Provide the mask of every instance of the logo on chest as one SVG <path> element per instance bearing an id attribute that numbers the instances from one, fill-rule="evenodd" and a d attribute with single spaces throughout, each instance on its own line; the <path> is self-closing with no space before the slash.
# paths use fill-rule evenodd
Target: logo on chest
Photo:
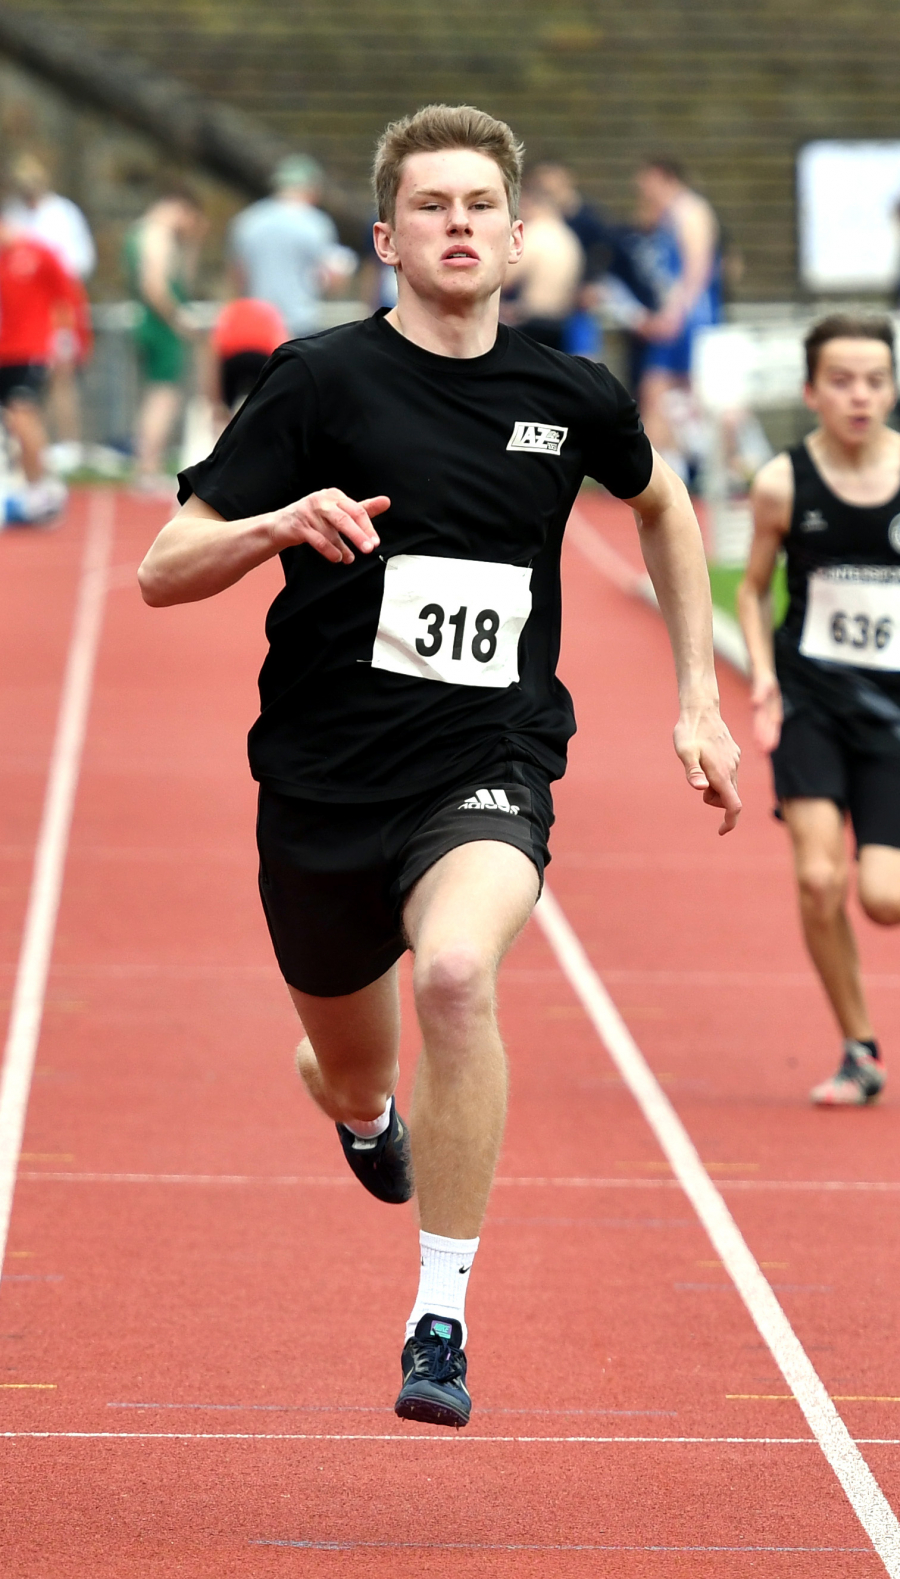
<path id="1" fill-rule="evenodd" d="M 829 523 L 819 510 L 806 510 L 799 524 L 799 529 L 803 532 L 816 532 L 828 530 Z"/>
<path id="2" fill-rule="evenodd" d="M 888 540 L 891 548 L 900 556 L 900 514 L 893 517 L 888 526 Z"/>
<path id="3" fill-rule="evenodd" d="M 568 433 L 567 427 L 528 422 L 515 422 L 513 433 L 507 445 L 507 451 L 547 454 L 558 456 Z"/>

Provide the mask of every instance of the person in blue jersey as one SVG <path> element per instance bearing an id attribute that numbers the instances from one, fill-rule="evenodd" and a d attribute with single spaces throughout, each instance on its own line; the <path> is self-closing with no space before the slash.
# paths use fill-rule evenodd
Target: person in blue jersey
<path id="1" fill-rule="evenodd" d="M 892 324 L 884 318 L 834 314 L 817 323 L 806 338 L 806 403 L 818 416 L 818 427 L 804 442 L 772 459 L 758 474 L 753 488 L 754 536 L 738 605 L 751 662 L 755 736 L 760 747 L 772 755 L 778 809 L 791 837 L 804 937 L 844 1040 L 839 1069 L 810 1093 L 816 1106 L 863 1106 L 877 1097 L 885 1084 L 885 1067 L 866 1001 L 856 941 L 847 911 L 849 872 L 845 825 L 849 819 L 856 842 L 858 899 L 869 918 L 885 927 L 900 924 L 900 436 L 885 424 L 897 398 Z M 786 556 L 789 603 L 785 620 L 772 635 L 770 587 L 780 553 Z"/>
<path id="2" fill-rule="evenodd" d="M 673 740 L 690 785 L 724 813 L 719 831 L 733 829 L 741 807 L 735 783 L 739 753 L 720 716 L 713 660 L 709 585 L 699 530 L 685 488 L 648 444 L 633 400 L 604 367 L 549 347 L 498 321 L 501 287 L 528 244 L 517 208 L 523 151 L 507 125 L 470 106 L 430 105 L 385 130 L 375 160 L 377 258 L 397 273 L 398 305 L 387 312 L 279 347 L 209 458 L 181 474 L 181 508 L 154 542 L 139 572 L 144 598 L 156 607 L 218 595 L 261 563 L 280 554 L 286 581 L 267 618 L 269 649 L 260 678 L 261 713 L 250 734 L 251 771 L 259 781 L 260 892 L 276 955 L 304 1030 L 297 1065 L 312 1101 L 335 1125 L 347 1164 L 370 1193 L 387 1202 L 419 1201 L 419 1284 L 401 1356 L 400 1417 L 459 1428 L 470 1419 L 464 1301 L 504 1129 L 508 1072 L 494 1007 L 497 970 L 540 895 L 553 813 L 550 783 L 562 775 L 574 722 L 571 700 L 556 674 L 561 626 L 560 554 L 567 519 L 586 473 L 632 505 L 673 648 L 681 703 Z M 413 990 L 422 1043 L 408 1128 L 395 1105 L 399 1041 L 398 960 L 413 951 Z"/>
<path id="3" fill-rule="evenodd" d="M 709 202 L 687 184 L 680 164 L 661 157 L 646 160 L 637 173 L 639 213 L 645 236 L 639 250 L 643 270 L 654 283 L 660 306 L 637 322 L 635 330 L 643 343 L 638 355 L 638 401 L 645 427 L 653 445 L 680 474 L 686 476 L 686 462 L 670 420 L 669 397 L 672 390 L 689 388 L 693 342 L 698 330 L 719 321 L 721 316 L 720 237 L 718 221 Z"/>

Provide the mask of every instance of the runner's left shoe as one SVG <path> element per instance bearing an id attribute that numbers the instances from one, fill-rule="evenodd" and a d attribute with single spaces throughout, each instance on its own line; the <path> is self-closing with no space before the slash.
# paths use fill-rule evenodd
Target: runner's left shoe
<path id="1" fill-rule="evenodd" d="M 468 1423 L 471 1410 L 471 1399 L 465 1383 L 467 1360 L 462 1346 L 462 1327 L 459 1321 L 425 1314 L 418 1323 L 413 1336 L 407 1340 L 401 1355 L 403 1382 L 394 1410 L 400 1418 L 461 1429 Z"/>
<path id="2" fill-rule="evenodd" d="M 815 1087 L 810 1094 L 813 1104 L 819 1106 L 865 1105 L 875 1099 L 881 1092 L 886 1082 L 886 1071 L 881 1061 L 873 1057 L 865 1046 L 856 1041 L 848 1041 L 845 1045 L 844 1060 L 834 1076 Z"/>
<path id="3" fill-rule="evenodd" d="M 392 1098 L 390 1121 L 386 1130 L 373 1139 L 362 1139 L 339 1122 L 336 1127 L 347 1162 L 355 1175 L 368 1191 L 381 1201 L 393 1204 L 401 1204 L 411 1199 L 414 1192 L 414 1186 L 408 1128 L 397 1111 L 394 1098 Z"/>

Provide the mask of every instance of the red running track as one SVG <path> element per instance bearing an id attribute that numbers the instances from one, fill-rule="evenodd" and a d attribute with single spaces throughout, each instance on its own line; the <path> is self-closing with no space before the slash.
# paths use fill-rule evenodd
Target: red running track
<path id="1" fill-rule="evenodd" d="M 885 1572 L 656 1144 L 536 925 L 510 955 L 500 995 L 514 1078 L 509 1132 L 469 1301 L 473 1425 L 459 1436 L 394 1420 L 399 1344 L 415 1281 L 415 1219 L 372 1203 L 346 1174 L 334 1137 L 304 1100 L 291 1069 L 293 1017 L 272 961 L 254 887 L 253 796 L 243 757 L 273 566 L 211 603 L 149 612 L 134 589 L 133 570 L 160 522 L 157 508 L 119 498 L 110 589 L 0 1302 L 0 1442 L 3 1471 L 0 1571 L 14 1579 L 141 1579 L 145 1576 L 572 1576 L 873 1575 Z M 670 750 L 675 695 L 659 617 L 613 587 L 572 546 L 567 552 L 564 675 L 575 693 L 581 727 L 558 799 L 550 885 L 699 1149 L 811 1358 L 892 1504 L 900 1497 L 900 1347 L 894 1318 L 900 1176 L 896 1098 L 871 1111 L 822 1115 L 806 1107 L 806 1089 L 836 1062 L 837 1040 L 799 942 L 783 831 L 771 820 L 767 767 L 746 747 L 741 829 L 722 842 Z M 86 526 L 87 498 L 79 495 L 60 533 L 0 537 L 3 984 L 13 981 Z M 893 939 L 858 919 L 871 995 L 889 1057 L 897 1040 L 899 974 Z M 632 553 L 628 514 L 591 496 L 584 508 L 619 550 Z M 749 742 L 745 685 L 722 673 L 725 716 Z M 407 1016 L 404 1088 L 416 1042 Z"/>

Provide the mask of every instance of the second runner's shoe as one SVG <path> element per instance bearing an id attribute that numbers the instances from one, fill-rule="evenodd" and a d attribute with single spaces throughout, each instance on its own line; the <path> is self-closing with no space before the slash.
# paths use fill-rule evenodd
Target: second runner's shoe
<path id="1" fill-rule="evenodd" d="M 865 1105 L 875 1099 L 881 1092 L 886 1082 L 886 1071 L 880 1060 L 873 1057 L 864 1045 L 849 1039 L 845 1044 L 844 1060 L 836 1074 L 813 1089 L 810 1095 L 814 1105 L 823 1106 Z"/>
<path id="2" fill-rule="evenodd" d="M 462 1327 L 459 1321 L 425 1314 L 418 1323 L 413 1336 L 406 1341 L 401 1358 L 403 1383 L 395 1405 L 395 1413 L 401 1418 L 424 1423 L 460 1428 L 468 1423 L 471 1410 L 471 1399 L 465 1384 L 467 1361 L 462 1345 Z"/>
<path id="3" fill-rule="evenodd" d="M 381 1201 L 393 1204 L 401 1204 L 411 1199 L 414 1193 L 409 1134 L 405 1123 L 397 1112 L 395 1101 L 392 1097 L 390 1121 L 386 1130 L 373 1139 L 361 1139 L 339 1122 L 336 1127 L 347 1162 L 355 1175 L 368 1191 Z"/>

